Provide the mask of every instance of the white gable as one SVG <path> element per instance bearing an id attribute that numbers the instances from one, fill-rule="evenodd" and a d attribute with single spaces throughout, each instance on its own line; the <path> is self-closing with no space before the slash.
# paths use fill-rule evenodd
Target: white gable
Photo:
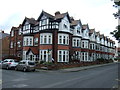
<path id="1" fill-rule="evenodd" d="M 31 50 L 28 54 L 29 55 L 34 55 Z"/>
<path id="2" fill-rule="evenodd" d="M 104 44 L 104 39 L 102 37 L 101 42 L 101 44 L 105 45 Z"/>
<path id="3" fill-rule="evenodd" d="M 47 18 L 44 14 L 41 18 L 42 19 L 46 19 Z"/>
<path id="4" fill-rule="evenodd" d="M 75 29 L 73 31 L 74 36 L 82 36 L 81 27 L 79 23 L 75 26 Z M 80 33 L 77 32 L 78 28 L 80 32 Z"/>
<path id="5" fill-rule="evenodd" d="M 100 37 L 98 36 L 96 37 L 97 43 L 100 43 Z"/>
<path id="6" fill-rule="evenodd" d="M 70 32 L 70 23 L 66 15 L 61 21 L 59 27 L 60 32 L 61 31 Z"/>
<path id="7" fill-rule="evenodd" d="M 89 39 L 89 31 L 87 27 L 83 32 L 83 33 L 82 37 L 86 39 Z"/>
<path id="8" fill-rule="evenodd" d="M 28 25 L 29 23 L 26 21 L 24 25 Z"/>
<path id="9" fill-rule="evenodd" d="M 90 37 L 90 40 L 93 41 L 95 41 L 95 33 L 94 31 Z"/>

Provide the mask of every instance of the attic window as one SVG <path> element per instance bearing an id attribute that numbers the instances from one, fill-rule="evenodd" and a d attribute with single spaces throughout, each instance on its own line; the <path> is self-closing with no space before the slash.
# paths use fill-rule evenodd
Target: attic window
<path id="1" fill-rule="evenodd" d="M 67 29 L 68 29 L 67 25 L 65 24 L 64 23 L 64 28 Z"/>
<path id="2" fill-rule="evenodd" d="M 80 34 L 80 27 L 77 27 L 77 33 Z"/>
<path id="3" fill-rule="evenodd" d="M 47 23 L 47 19 L 45 19 L 41 21 L 41 25 L 46 25 Z"/>

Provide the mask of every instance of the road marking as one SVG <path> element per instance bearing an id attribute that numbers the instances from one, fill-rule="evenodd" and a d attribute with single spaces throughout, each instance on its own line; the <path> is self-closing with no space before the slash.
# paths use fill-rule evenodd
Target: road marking
<path id="1" fill-rule="evenodd" d="M 22 88 L 27 86 L 29 85 L 23 84 L 16 84 L 18 85 L 13 85 L 13 87 L 20 88 Z"/>
<path id="2" fill-rule="evenodd" d="M 115 79 L 115 80 L 120 81 L 119 79 Z"/>
<path id="3" fill-rule="evenodd" d="M 23 81 L 28 80 L 23 78 L 20 78 L 12 80 L 13 81 Z"/>
<path id="4" fill-rule="evenodd" d="M 118 88 L 118 85 L 115 85 L 111 88 Z"/>
<path id="5" fill-rule="evenodd" d="M 2 80 L 0 80 L 0 84 L 2 84 Z"/>

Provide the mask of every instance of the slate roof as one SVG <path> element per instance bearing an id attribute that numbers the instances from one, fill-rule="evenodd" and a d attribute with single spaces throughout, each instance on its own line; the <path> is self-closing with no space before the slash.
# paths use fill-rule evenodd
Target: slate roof
<path id="1" fill-rule="evenodd" d="M 31 24 L 35 24 L 34 25 L 38 22 L 33 18 L 26 18 L 28 17 L 24 18 Z"/>
<path id="2" fill-rule="evenodd" d="M 0 32 L 0 39 L 2 39 L 8 36 L 9 36 L 9 34 Z"/>
<path id="3" fill-rule="evenodd" d="M 71 26 L 76 26 L 79 22 L 79 20 L 75 20 L 71 22 Z"/>
<path id="4" fill-rule="evenodd" d="M 42 15 L 48 16 L 46 17 L 53 19 L 54 19 L 54 16 L 44 11 L 42 11 L 42 12 L 38 18 L 37 20 L 38 22 Z"/>
<path id="5" fill-rule="evenodd" d="M 102 34 L 101 33 L 100 38 L 104 38 L 104 34 Z"/>
<path id="6" fill-rule="evenodd" d="M 95 30 L 96 29 L 90 29 L 90 32 L 88 33 L 92 34 Z"/>
<path id="7" fill-rule="evenodd" d="M 67 12 L 65 13 L 55 15 L 55 19 L 61 19 L 65 17 L 65 15 L 69 14 Z"/>
<path id="8" fill-rule="evenodd" d="M 86 24 L 82 25 L 82 29 L 85 30 L 88 26 L 89 25 Z"/>

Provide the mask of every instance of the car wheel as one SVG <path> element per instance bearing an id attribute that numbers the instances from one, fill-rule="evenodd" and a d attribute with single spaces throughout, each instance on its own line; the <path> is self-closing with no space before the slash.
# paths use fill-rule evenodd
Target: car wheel
<path id="1" fill-rule="evenodd" d="M 15 67 L 15 71 L 18 71 L 17 67 Z"/>
<path id="2" fill-rule="evenodd" d="M 9 68 L 10 67 L 6 66 L 6 69 L 9 70 Z"/>
<path id="3" fill-rule="evenodd" d="M 23 68 L 23 71 L 26 72 L 28 70 L 25 68 Z"/>
<path id="4" fill-rule="evenodd" d="M 31 70 L 34 72 L 35 70 L 36 69 Z"/>

